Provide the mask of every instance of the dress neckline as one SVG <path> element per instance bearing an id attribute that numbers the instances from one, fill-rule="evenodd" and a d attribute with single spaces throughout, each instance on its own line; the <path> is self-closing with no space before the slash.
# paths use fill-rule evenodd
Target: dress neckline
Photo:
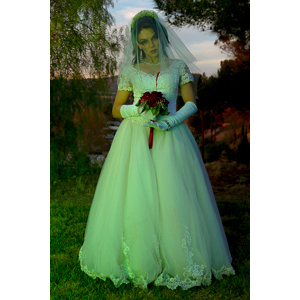
<path id="1" fill-rule="evenodd" d="M 139 70 L 134 67 L 134 65 L 132 65 L 133 69 L 134 69 L 138 72 L 143 73 L 147 75 L 149 75 L 154 78 L 156 78 L 158 74 L 160 74 L 164 72 L 164 71 L 170 69 L 173 64 L 175 60 L 176 59 L 172 60 L 170 65 L 162 71 L 161 70 L 159 71 L 155 74 L 154 75 L 150 73 L 144 72 L 146 71 Z"/>

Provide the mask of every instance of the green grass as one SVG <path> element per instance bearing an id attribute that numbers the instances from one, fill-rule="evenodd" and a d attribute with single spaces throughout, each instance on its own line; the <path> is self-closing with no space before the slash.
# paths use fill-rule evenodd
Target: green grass
<path id="1" fill-rule="evenodd" d="M 56 181 L 51 187 L 51 255 L 50 259 L 51 277 L 51 299 L 182 299 L 250 299 L 250 222 L 249 183 L 246 182 L 242 184 L 240 179 L 230 183 L 226 183 L 225 187 L 220 188 L 220 182 L 217 183 L 219 188 L 214 188 L 216 192 L 216 198 L 228 240 L 233 260 L 232 264 L 237 275 L 226 277 L 219 281 L 215 279 L 209 287 L 195 287 L 186 291 L 179 288 L 172 290 L 165 287 L 157 287 L 152 284 L 148 285 L 148 290 L 143 290 L 135 287 L 131 284 L 123 285 L 117 289 L 110 280 L 103 281 L 99 279 L 94 280 L 81 271 L 78 259 L 78 252 L 83 242 L 84 232 L 93 194 L 98 180 L 99 175 L 86 175 L 63 181 Z"/>

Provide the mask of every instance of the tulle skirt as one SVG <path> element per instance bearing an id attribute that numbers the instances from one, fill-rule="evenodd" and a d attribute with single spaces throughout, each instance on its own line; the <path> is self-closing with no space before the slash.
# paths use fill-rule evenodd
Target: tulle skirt
<path id="1" fill-rule="evenodd" d="M 83 244 L 79 253 L 81 269 L 93 278 L 111 279 L 117 288 L 123 283 L 131 283 L 144 289 L 151 282 L 158 286 L 166 286 L 172 290 L 179 286 L 185 289 L 195 286 L 210 285 L 213 274 L 219 280 L 224 275 L 235 274 L 231 264 L 232 260 L 222 224 L 211 186 L 200 152 L 192 134 L 187 125 L 183 123 L 167 131 L 154 130 L 153 148 L 149 150 L 148 141 L 150 129 L 141 125 L 146 122 L 140 117 L 134 117 L 123 120 L 115 136 L 110 150 L 102 169 L 90 210 Z"/>

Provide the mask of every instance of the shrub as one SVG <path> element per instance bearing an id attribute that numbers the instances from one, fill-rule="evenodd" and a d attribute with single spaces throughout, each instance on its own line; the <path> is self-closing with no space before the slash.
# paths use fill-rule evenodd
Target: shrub
<path id="1" fill-rule="evenodd" d="M 230 156 L 232 155 L 231 151 L 229 147 L 226 143 L 222 142 L 215 142 L 217 143 L 207 144 L 204 147 L 205 156 L 204 154 L 205 162 L 212 162 L 220 159 L 221 155 L 225 155 L 229 157 L 227 158 L 231 158 Z"/>
<path id="2" fill-rule="evenodd" d="M 66 156 L 61 153 L 55 149 L 50 150 L 50 180 L 52 184 L 56 180 L 64 180 L 70 178 L 74 176 L 79 176 L 87 174 L 91 174 L 100 173 L 100 166 L 96 164 L 92 165 L 89 158 L 86 153 L 82 151 L 78 151 L 70 155 L 70 154 Z"/>

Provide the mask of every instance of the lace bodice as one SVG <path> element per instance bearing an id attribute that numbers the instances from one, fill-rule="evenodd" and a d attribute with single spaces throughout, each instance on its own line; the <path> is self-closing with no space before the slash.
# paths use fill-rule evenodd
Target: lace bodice
<path id="1" fill-rule="evenodd" d="M 170 115 L 174 114 L 176 111 L 176 103 L 178 91 L 178 86 L 181 86 L 189 82 L 194 81 L 194 79 L 187 66 L 182 60 L 177 59 L 173 60 L 169 67 L 161 71 L 157 79 L 157 89 L 156 86 L 156 75 L 149 74 L 139 70 L 135 69 L 133 65 L 124 68 L 119 78 L 118 90 L 132 91 L 134 95 L 134 104 L 136 104 L 144 93 L 148 91 L 151 92 L 156 90 L 162 92 L 165 98 L 170 102 L 168 108 Z"/>

